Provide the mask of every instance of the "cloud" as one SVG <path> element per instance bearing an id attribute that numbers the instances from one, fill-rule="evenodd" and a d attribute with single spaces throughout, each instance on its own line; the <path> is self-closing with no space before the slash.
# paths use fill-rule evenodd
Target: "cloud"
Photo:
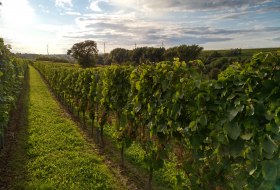
<path id="1" fill-rule="evenodd" d="M 101 12 L 102 11 L 98 4 L 99 4 L 100 1 L 92 1 L 90 4 L 90 9 L 93 11 L 97 12 Z"/>
<path id="2" fill-rule="evenodd" d="M 25 43 L 29 45 L 33 42 L 34 42 L 31 38 L 30 31 L 30 27 L 28 26 L 33 26 L 36 21 L 36 15 L 34 10 L 31 5 L 30 5 L 28 0 L 20 0 L 22 1 L 14 0 L 1 0 L 2 4 L 3 2 L 3 7 L 1 7 L 0 14 L 0 22 L 1 28 L 0 33 L 1 37 L 5 39 L 12 47 L 12 51 L 16 50 L 20 50 L 24 51 L 28 49 L 23 49 L 21 44 Z"/>
<path id="3" fill-rule="evenodd" d="M 137 43 L 137 47 L 144 46 L 152 46 L 159 47 L 163 41 L 166 48 L 182 44 L 195 44 L 202 45 L 206 48 L 243 47 L 252 46 L 259 47 L 263 44 L 269 44 L 272 46 L 279 45 L 279 34 L 280 30 L 279 19 L 280 1 L 276 0 L 213 0 L 209 1 L 203 0 L 98 0 L 88 0 L 84 1 L 74 0 L 41 0 L 41 4 L 34 0 L 0 0 L 4 4 L 0 11 L 0 20 L 1 32 L 5 38 L 14 39 L 12 47 L 23 47 L 22 44 L 30 44 L 41 43 L 42 47 L 37 46 L 32 50 L 45 52 L 45 47 L 48 43 L 55 51 L 55 47 L 61 53 L 65 53 L 65 49 L 70 48 L 74 43 L 89 39 L 96 40 L 102 53 L 103 42 L 106 42 L 106 51 L 119 47 L 130 49 L 134 48 L 134 44 Z M 29 5 L 29 1 L 34 3 L 33 8 Z M 41 14 L 45 12 L 49 12 L 49 14 Z M 39 9 L 34 12 L 35 7 Z M 22 45 L 15 45 L 18 43 Z"/>
<path id="4" fill-rule="evenodd" d="M 163 41 L 166 46 L 165 47 L 175 46 L 181 44 L 199 44 L 207 47 L 210 44 L 234 44 L 234 47 L 240 47 L 235 44 L 236 39 L 243 43 L 245 42 L 247 38 L 251 39 L 250 43 L 252 43 L 254 38 L 260 40 L 264 38 L 260 37 L 269 34 L 277 35 L 280 31 L 280 27 L 275 26 L 273 27 L 257 25 L 249 25 L 243 28 L 237 27 L 224 28 L 223 26 L 219 27 L 218 25 L 204 24 L 206 26 L 200 26 L 195 22 L 191 24 L 186 24 L 187 22 L 167 20 L 156 20 L 140 17 L 135 11 L 128 12 L 124 12 L 120 11 L 109 14 L 103 13 L 87 14 L 76 18 L 76 22 L 79 27 L 76 31 L 67 32 L 62 35 L 66 39 L 81 41 L 87 39 L 91 39 L 100 42 L 100 43 L 104 41 L 109 44 L 108 49 L 115 47 L 122 47 L 130 49 L 134 47 L 134 43 L 137 43 L 137 46 L 152 46 L 159 47 Z"/>
<path id="5" fill-rule="evenodd" d="M 257 12 L 259 13 L 274 12 L 280 12 L 280 5 L 277 5 L 273 6 L 265 6 L 260 8 Z"/>
<path id="6" fill-rule="evenodd" d="M 72 1 L 73 0 L 55 0 L 55 6 L 64 8 L 71 7 L 73 6 Z"/>
<path id="7" fill-rule="evenodd" d="M 53 33 L 57 33 L 66 27 L 67 26 L 61 25 L 45 24 L 39 24 L 35 26 L 34 25 L 34 29 L 46 32 Z"/>
<path id="8" fill-rule="evenodd" d="M 3 3 L 3 7 L 1 7 L 0 15 L 1 19 L 0 22 L 1 22 L 5 23 L 3 24 L 12 28 L 17 28 L 21 27 L 22 28 L 27 26 L 28 25 L 33 23 L 36 17 L 35 12 L 28 2 L 28 0 L 20 0 L 22 1 L 14 0 L 2 0 L 1 2 Z"/>
<path id="9" fill-rule="evenodd" d="M 260 30 L 260 31 L 269 32 L 280 32 L 280 27 L 272 26 L 274 27 L 265 27 L 261 29 Z"/>
<path id="10" fill-rule="evenodd" d="M 214 10 L 226 8 L 242 8 L 251 6 L 262 5 L 262 4 L 270 2 L 271 1 L 265 0 L 233 0 L 235 1 L 229 0 L 213 0 L 209 1 L 201 0 L 194 0 L 196 1 L 190 0 L 152 0 L 154 1 L 148 0 L 121 0 L 123 1 L 115 0 L 109 0 L 109 2 L 115 5 L 123 7 L 135 7 L 135 9 L 142 8 L 145 10 L 160 10 L 177 11 L 179 10 L 184 11 L 205 10 Z"/>
<path id="11" fill-rule="evenodd" d="M 274 41 L 280 41 L 280 37 L 278 37 L 276 38 L 271 39 Z"/>
<path id="12" fill-rule="evenodd" d="M 218 37 L 198 37 L 188 36 L 185 36 L 181 37 L 175 37 L 168 40 L 169 43 L 173 45 L 182 44 L 197 44 L 202 45 L 211 42 L 224 42 L 232 40 L 234 40 L 234 38 Z"/>
<path id="13" fill-rule="evenodd" d="M 173 22 L 162 24 L 161 22 L 147 21 L 141 19 L 134 16 L 127 16 L 135 14 L 129 13 L 125 15 L 121 14 L 109 15 L 101 14 L 103 15 L 94 14 L 77 18 L 76 20 L 78 25 L 82 26 L 82 30 L 79 33 L 75 32 L 69 32 L 64 35 L 65 38 L 74 39 L 90 39 L 102 41 L 107 41 L 111 44 L 118 44 L 122 46 L 130 45 L 136 43 L 143 45 L 158 46 L 163 40 L 168 44 L 176 45 L 175 44 L 189 43 L 204 44 L 210 42 L 218 42 L 231 40 L 234 38 L 223 36 L 242 32 L 247 32 L 245 31 L 235 31 L 205 27 L 187 27 L 172 23 Z"/>
<path id="14" fill-rule="evenodd" d="M 79 12 L 71 11 L 67 11 L 63 14 L 67 15 L 76 16 L 81 16 L 81 13 Z"/>
<path id="15" fill-rule="evenodd" d="M 41 10 L 42 11 L 46 13 L 49 13 L 50 12 L 48 8 L 40 4 L 38 6 Z"/>
<path id="16" fill-rule="evenodd" d="M 236 19 L 245 18 L 243 17 L 248 15 L 248 11 L 243 11 L 245 12 L 239 12 L 225 13 L 218 16 L 219 21 L 220 20 L 229 19 Z"/>
<path id="17" fill-rule="evenodd" d="M 101 13 L 99 12 L 110 12 L 113 5 L 115 5 L 111 2 L 108 2 L 111 0 L 89 0 L 90 2 L 89 9 L 95 12 Z"/>

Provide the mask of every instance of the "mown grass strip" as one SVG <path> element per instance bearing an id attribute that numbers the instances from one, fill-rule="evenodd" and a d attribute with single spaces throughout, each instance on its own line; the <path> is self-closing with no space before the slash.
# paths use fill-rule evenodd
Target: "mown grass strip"
<path id="1" fill-rule="evenodd" d="M 109 170 L 98 155 L 94 151 L 94 147 L 87 142 L 83 137 L 75 123 L 68 118 L 51 95 L 46 86 L 37 72 L 33 67 L 30 67 L 30 100 L 27 120 L 28 134 L 27 141 L 25 147 L 28 159 L 26 166 L 27 170 L 27 174 L 26 181 L 16 185 L 16 188 L 33 189 L 88 189 L 124 189 L 111 174 Z"/>

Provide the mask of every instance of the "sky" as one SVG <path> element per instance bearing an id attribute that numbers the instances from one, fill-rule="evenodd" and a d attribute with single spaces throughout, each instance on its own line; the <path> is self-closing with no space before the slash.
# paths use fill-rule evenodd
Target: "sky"
<path id="1" fill-rule="evenodd" d="M 0 37 L 4 38 L 5 43 L 11 44 L 13 52 L 47 54 L 47 46 L 50 54 L 64 54 L 76 43 L 86 40 L 93 40 L 97 42 L 97 47 L 100 53 L 104 53 L 104 43 L 106 53 L 117 47 L 129 49 L 146 46 L 167 48 L 183 44 L 191 45 L 197 44 L 207 49 L 255 48 L 272 47 L 280 47 L 280 0 L 0 0 L 2 7 L 0 4 Z"/>

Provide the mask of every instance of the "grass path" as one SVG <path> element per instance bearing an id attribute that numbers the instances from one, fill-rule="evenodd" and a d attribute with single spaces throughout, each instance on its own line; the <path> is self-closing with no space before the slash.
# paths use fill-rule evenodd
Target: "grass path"
<path id="1" fill-rule="evenodd" d="M 112 175 L 100 156 L 98 156 L 93 146 L 86 141 L 76 125 L 72 120 L 67 117 L 49 92 L 46 85 L 33 67 L 30 67 L 30 87 L 25 126 L 25 132 L 19 133 L 19 139 L 21 150 L 17 151 L 10 162 L 18 176 L 24 176 L 15 179 L 13 189 L 75 189 L 79 190 L 102 189 L 124 189 Z"/>

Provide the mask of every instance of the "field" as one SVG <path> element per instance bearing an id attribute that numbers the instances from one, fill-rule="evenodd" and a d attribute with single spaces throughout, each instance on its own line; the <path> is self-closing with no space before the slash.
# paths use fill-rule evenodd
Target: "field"
<path id="1" fill-rule="evenodd" d="M 278 48 L 257 48 L 255 49 L 242 49 L 241 52 L 242 52 L 240 56 L 241 57 L 245 57 L 250 58 L 255 54 L 261 52 L 267 53 L 270 52 L 276 52 L 280 49 Z M 207 56 L 208 54 L 208 57 L 211 53 L 215 52 L 215 51 L 224 55 L 228 54 L 231 50 L 204 50 L 201 55 L 201 57 Z"/>
<path id="2" fill-rule="evenodd" d="M 280 13 L 280 0 L 208 0 L 152 0 L 88 0 L 84 1 L 74 0 L 0 0 L 0 190 L 280 190 Z"/>
<path id="3" fill-rule="evenodd" d="M 251 55 L 256 50 L 242 50 L 243 57 L 250 58 L 249 62 L 231 63 L 215 77 L 211 78 L 203 65 L 198 62 L 185 62 L 178 59 L 151 64 L 145 64 L 138 66 L 124 66 L 116 65 L 92 68 L 81 68 L 74 65 L 42 61 L 30 62 L 19 61 L 13 65 L 20 68 L 13 79 L 4 78 L 11 81 L 16 79 L 20 82 L 10 87 L 11 95 L 14 87 L 18 93 L 14 99 L 18 106 L 2 107 L 2 113 L 10 112 L 3 124 L 2 137 L 1 170 L 0 185 L 1 189 L 258 189 L 279 189 L 279 126 L 280 122 L 279 107 L 280 58 L 276 51 L 269 49 L 273 53 L 268 52 Z M 202 53 L 201 57 L 214 53 L 206 51 Z M 228 54 L 224 51 L 217 51 L 224 56 Z"/>

